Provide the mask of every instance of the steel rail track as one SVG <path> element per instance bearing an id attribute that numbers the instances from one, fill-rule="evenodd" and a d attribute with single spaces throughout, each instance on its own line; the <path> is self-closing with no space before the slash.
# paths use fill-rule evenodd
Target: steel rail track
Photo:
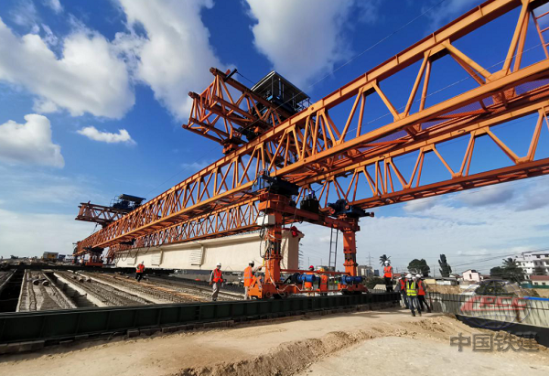
<path id="1" fill-rule="evenodd" d="M 209 302 L 205 303 L 188 303 L 118 307 L 85 308 L 53 311 L 9 313 L 0 313 L 0 354 L 4 345 L 16 343 L 56 344 L 61 341 L 105 334 L 123 334 L 136 330 L 146 334 L 156 330 L 168 332 L 211 323 L 236 322 L 300 315 L 311 312 L 353 309 L 359 306 L 365 307 L 382 304 L 394 304 L 401 298 L 399 293 L 373 293 L 360 295 L 339 295 L 320 297 L 294 297 L 286 299 L 270 300 Z"/>

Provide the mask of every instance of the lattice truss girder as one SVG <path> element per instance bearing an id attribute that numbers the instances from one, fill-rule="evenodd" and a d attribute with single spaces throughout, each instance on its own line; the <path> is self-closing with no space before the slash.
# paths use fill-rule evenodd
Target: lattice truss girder
<path id="1" fill-rule="evenodd" d="M 304 190 L 320 184 L 319 197 L 324 208 L 331 192 L 337 192 L 337 196 L 367 208 L 548 173 L 549 160 L 534 160 L 549 98 L 549 88 L 542 80 L 549 76 L 549 61 L 547 57 L 527 66 L 522 66 L 521 62 L 533 1 L 493 0 L 485 3 L 389 60 L 261 135 L 117 221 L 83 241 L 78 245 L 107 247 L 126 241 L 163 234 L 217 210 L 222 210 L 250 200 L 249 190 L 259 172 L 264 170 L 298 184 Z M 453 45 L 456 40 L 519 6 L 520 13 L 501 68 L 493 74 Z M 432 67 L 444 53 L 455 60 L 478 84 L 476 88 L 464 90 L 452 98 L 429 106 L 426 101 Z M 492 127 L 536 112 L 539 117 L 527 156 L 520 156 L 492 132 Z M 480 174 L 469 175 L 477 138 L 486 136 L 509 157 L 511 164 Z M 381 87 L 384 80 L 419 61 L 419 69 L 405 108 L 397 110 Z M 377 96 L 392 116 L 393 122 L 372 130 L 364 128 L 364 117 L 368 112 L 367 101 L 371 96 Z M 439 149 L 440 144 L 459 137 L 470 137 L 460 168 L 452 168 Z M 439 183 L 421 186 L 421 177 L 427 167 L 424 156 L 434 153 L 449 173 Z M 410 177 L 406 176 L 399 167 L 397 156 L 416 153 L 416 164 Z M 333 119 L 330 113 L 347 101 L 354 103 L 343 121 Z M 220 231 L 215 227 L 197 236 L 220 236 L 229 231 L 239 231 L 236 225 Z M 524 135 L 525 129 L 519 127 L 516 132 Z M 187 241 L 195 238 L 191 233 Z M 413 105 L 419 99 L 418 107 Z"/>
<path id="2" fill-rule="evenodd" d="M 246 129 L 259 134 L 292 116 L 282 108 L 275 105 L 253 92 L 244 85 L 228 76 L 228 72 L 224 73 L 212 67 L 211 71 L 214 76 L 213 82 L 200 94 L 192 92 L 188 94 L 193 100 L 189 121 L 183 127 L 188 130 L 221 144 L 226 147 L 226 151 L 234 150 L 238 146 L 246 142 L 242 137 L 240 130 Z"/>
<path id="3" fill-rule="evenodd" d="M 110 207 L 92 204 L 88 202 L 89 203 L 82 203 L 79 207 L 79 213 L 76 218 L 77 220 L 93 222 L 98 223 L 104 226 L 110 223 L 119 219 L 128 212 Z"/>

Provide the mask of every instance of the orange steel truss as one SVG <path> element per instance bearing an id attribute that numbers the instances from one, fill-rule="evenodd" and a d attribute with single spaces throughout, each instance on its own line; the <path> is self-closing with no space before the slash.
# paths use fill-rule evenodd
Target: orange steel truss
<path id="1" fill-rule="evenodd" d="M 127 211 L 119 210 L 115 208 L 92 204 L 88 202 L 89 203 L 82 203 L 79 207 L 79 213 L 76 218 L 76 220 L 94 222 L 102 225 L 103 227 L 119 219 L 128 212 Z"/>
<path id="2" fill-rule="evenodd" d="M 255 134 L 260 134 L 291 116 L 282 108 L 278 108 L 270 102 L 256 94 L 239 82 L 229 77 L 229 71 L 224 73 L 215 68 L 210 68 L 211 72 L 214 76 L 214 81 L 200 94 L 190 92 L 189 96 L 194 99 L 188 124 L 182 126 L 186 129 L 219 143 L 224 146 L 223 152 L 227 153 L 235 150 L 241 145 L 245 143 L 239 130 L 243 128 L 247 129 Z M 232 96 L 229 87 L 234 91 Z M 234 93 L 239 96 L 233 99 Z"/>
<path id="3" fill-rule="evenodd" d="M 536 159 L 542 128 L 548 126 L 549 85 L 543 80 L 549 78 L 549 55 L 529 65 L 522 64 L 526 35 L 533 12 L 539 2 L 531 0 L 492 0 L 485 3 L 293 116 L 285 119 L 271 105 L 268 120 L 255 111 L 254 103 L 260 102 L 241 83 L 237 88 L 243 95 L 236 101 L 222 99 L 221 90 L 237 81 L 221 80 L 223 73 L 214 70 L 215 82 L 195 99 L 190 123 L 186 126 L 227 146 L 227 141 L 236 137 L 233 124 L 272 124 L 262 129 L 259 137 L 247 142 L 239 142 L 227 155 L 79 243 L 78 254 L 88 248 L 120 247 L 121 242 L 134 242 L 129 247 L 145 247 L 219 236 L 256 229 L 259 197 L 249 191 L 262 170 L 300 186 L 299 199 L 317 186 L 322 213 L 327 213 L 328 200 L 336 196 L 362 208 L 370 208 L 535 176 L 549 173 L 549 159 Z M 492 73 L 455 46 L 456 41 L 518 7 L 520 11 L 509 46 L 499 69 Z M 432 70 L 441 56 L 449 56 L 478 84 L 475 88 L 463 90 L 452 98 L 428 105 L 428 89 Z M 528 152 L 523 156 L 495 135 L 494 127 L 538 114 Z M 382 89 L 383 81 L 416 63 L 420 66 L 405 107 L 398 110 Z M 485 172 L 470 174 L 473 157 L 488 159 L 477 146 L 480 138 L 490 141 L 508 157 L 509 162 Z M 364 120 L 370 111 L 367 105 L 375 96 L 392 118 L 388 124 L 372 129 Z M 469 141 L 457 169 L 441 151 L 441 145 L 461 137 Z M 427 156 L 441 162 L 447 174 L 434 183 L 422 185 L 422 178 L 430 168 Z M 407 175 L 401 165 L 403 156 L 415 158 L 415 168 Z M 345 103 L 353 104 L 345 117 L 333 117 L 332 113 L 345 108 Z M 518 127 L 516 132 L 525 135 L 527 127 Z M 539 32 L 543 49 L 547 46 Z M 283 222 L 292 222 L 289 215 Z M 240 109 L 249 102 L 247 110 Z"/>

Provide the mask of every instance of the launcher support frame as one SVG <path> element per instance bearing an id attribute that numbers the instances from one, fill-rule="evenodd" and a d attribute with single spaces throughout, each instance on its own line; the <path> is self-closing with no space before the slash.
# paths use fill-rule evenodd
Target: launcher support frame
<path id="1" fill-rule="evenodd" d="M 291 223 L 306 219 L 310 222 L 324 226 L 334 228 L 343 232 L 345 260 L 345 273 L 313 271 L 314 274 L 338 275 L 356 277 L 357 273 L 355 233 L 360 230 L 358 223 L 358 218 L 351 218 L 344 215 L 333 218 L 321 213 L 317 214 L 300 209 L 294 206 L 290 198 L 283 195 L 268 193 L 261 193 L 260 198 L 259 210 L 274 217 L 274 224 L 266 226 L 264 240 L 266 245 L 263 257 L 264 261 L 265 273 L 264 277 L 254 277 L 248 291 L 248 296 L 259 299 L 282 298 L 294 294 L 308 294 L 332 292 L 355 293 L 367 293 L 367 289 L 362 283 L 347 284 L 338 282 L 338 288 L 326 290 L 314 289 L 305 289 L 302 284 L 293 282 L 287 283 L 290 277 L 282 281 L 282 272 L 291 272 L 295 275 L 312 274 L 307 270 L 281 270 L 281 262 L 283 258 L 281 249 L 282 235 L 282 226 L 286 223 Z"/>

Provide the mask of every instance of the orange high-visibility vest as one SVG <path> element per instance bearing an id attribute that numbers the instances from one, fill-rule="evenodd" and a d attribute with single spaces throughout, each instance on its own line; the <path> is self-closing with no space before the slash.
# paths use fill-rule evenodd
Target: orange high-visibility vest
<path id="1" fill-rule="evenodd" d="M 326 275 L 321 275 L 320 278 L 320 290 L 323 291 L 327 291 L 328 289 L 328 276 Z"/>
<path id="2" fill-rule="evenodd" d="M 311 282 L 305 282 L 304 285 L 304 287 L 308 289 L 312 289 L 313 285 L 313 283 Z M 310 271 L 309 271 L 304 274 L 314 275 L 314 272 Z"/>
<path id="3" fill-rule="evenodd" d="M 385 266 L 384 269 L 384 277 L 391 278 L 393 277 L 392 266 Z"/>
<path id="4" fill-rule="evenodd" d="M 143 273 L 144 269 L 144 265 L 143 264 L 139 264 L 137 267 L 136 272 L 139 273 Z"/>
<path id="5" fill-rule="evenodd" d="M 244 271 L 244 285 L 245 287 L 249 287 L 252 283 L 253 275 L 253 271 L 251 266 L 248 266 Z"/>
<path id="6" fill-rule="evenodd" d="M 219 283 L 217 282 L 222 282 L 222 272 L 221 270 L 216 268 L 215 270 L 214 268 L 213 282 Z"/>
<path id="7" fill-rule="evenodd" d="M 423 281 L 419 280 L 418 280 L 418 295 L 423 295 L 423 296 L 425 295 L 425 291 Z"/>
<path id="8" fill-rule="evenodd" d="M 405 282 L 402 278 L 400 281 L 400 287 L 401 291 L 404 291 L 406 289 Z"/>

